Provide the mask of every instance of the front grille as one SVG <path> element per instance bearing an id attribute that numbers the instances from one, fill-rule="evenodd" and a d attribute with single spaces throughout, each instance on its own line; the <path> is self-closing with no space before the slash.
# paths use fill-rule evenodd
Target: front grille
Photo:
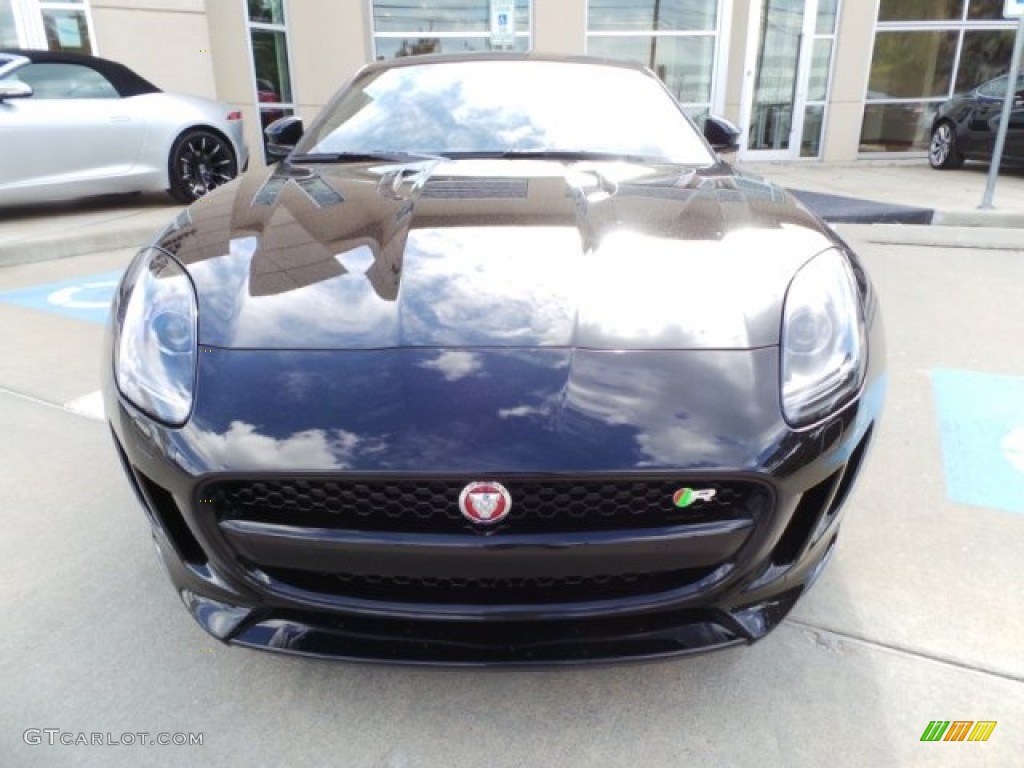
<path id="1" fill-rule="evenodd" d="M 769 487 L 755 481 L 737 480 L 712 482 L 666 478 L 551 477 L 535 478 L 414 478 L 406 477 L 318 478 L 292 478 L 213 481 L 200 488 L 201 508 L 215 510 L 218 521 L 237 520 L 303 527 L 354 531 L 447 534 L 473 532 L 518 534 L 602 531 L 668 527 L 734 519 L 756 520 L 770 511 L 774 496 Z M 482 530 L 462 516 L 458 504 L 459 494 L 469 481 L 482 479 L 499 481 L 507 488 L 513 501 L 508 519 Z M 715 499 L 680 509 L 673 504 L 673 493 L 685 487 L 716 490 Z"/>
<path id="2" fill-rule="evenodd" d="M 714 572 L 714 568 L 692 569 L 658 573 L 634 573 L 587 576 L 551 577 L 456 578 L 387 576 L 344 573 L 322 573 L 276 568 L 262 568 L 263 572 L 279 583 L 306 591 L 342 597 L 394 602 L 489 605 L 535 604 L 616 599 L 656 593 L 684 587 L 695 583 Z"/>

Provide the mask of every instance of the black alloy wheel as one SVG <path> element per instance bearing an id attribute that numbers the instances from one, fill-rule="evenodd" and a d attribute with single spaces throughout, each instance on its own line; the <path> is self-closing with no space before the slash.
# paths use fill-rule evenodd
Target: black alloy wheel
<path id="1" fill-rule="evenodd" d="M 203 129 L 193 129 L 182 134 L 173 145 L 169 159 L 170 194 L 181 203 L 191 203 L 217 187 L 227 183 L 236 177 L 238 172 L 236 156 L 230 142 L 214 132 Z"/>

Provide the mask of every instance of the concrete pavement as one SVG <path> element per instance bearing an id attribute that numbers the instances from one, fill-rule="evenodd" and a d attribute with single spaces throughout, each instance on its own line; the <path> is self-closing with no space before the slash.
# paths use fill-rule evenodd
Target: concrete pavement
<path id="1" fill-rule="evenodd" d="M 1005 227 L 838 226 L 839 231 L 864 258 L 879 289 L 888 330 L 891 392 L 871 457 L 849 505 L 836 555 L 820 581 L 776 632 L 756 646 L 669 663 L 597 669 L 506 671 L 401 669 L 287 659 L 218 645 L 195 625 L 173 592 L 150 545 L 146 523 L 123 477 L 95 402 L 103 327 L 73 313 L 97 298 L 51 289 L 71 279 L 85 286 L 124 267 L 142 244 L 179 209 L 158 196 L 0 214 L 0 321 L 8 347 L 0 372 L 0 487 L 4 488 L 0 564 L 0 614 L 8 618 L 0 639 L 0 766 L 330 765 L 417 768 L 421 766 L 696 765 L 768 767 L 1017 766 L 1024 756 L 1024 616 L 1023 513 L 961 500 L 947 460 L 973 438 L 947 411 L 934 386 L 940 371 L 970 372 L 1024 385 L 1023 232 Z M 906 164 L 873 170 L 811 167 L 757 169 L 794 188 L 956 211 L 937 178 L 961 185 L 964 206 L 980 200 L 985 173 L 970 169 L 946 175 Z M 107 734 L 175 732 L 203 733 L 202 747 L 27 745 L 28 728 Z M 930 720 L 997 720 L 987 743 L 921 743 Z M 1001 179 L 995 203 L 1024 213 L 1024 175 Z M 1000 430 L 1024 429 L 1024 405 L 1008 401 L 991 405 Z M 11 303 L 12 291 L 70 298 L 63 307 Z M 980 480 L 987 487 L 1014 469 L 997 452 Z M 95 252 L 73 258 L 73 245 L 82 241 Z"/>
<path id="2" fill-rule="evenodd" d="M 1020 378 L 1024 372 L 1024 315 L 1019 310 L 1024 264 L 1021 250 L 879 245 L 875 227 L 839 227 L 865 259 L 880 290 L 889 333 L 890 395 L 871 458 L 850 503 L 835 558 L 818 583 L 774 634 L 754 647 L 662 664 L 597 669 L 506 671 L 403 669 L 303 661 L 219 646 L 195 625 L 170 587 L 150 544 L 144 518 L 124 481 L 103 422 L 69 407 L 97 389 L 102 325 L 0 302 L 8 353 L 0 370 L 0 487 L 5 488 L 0 557 L 0 614 L 8 618 L 0 639 L 0 766 L 333 765 L 415 768 L 431 766 L 675 766 L 683 764 L 755 767 L 1019 766 L 1024 749 L 1024 602 L 1020 598 L 1024 569 L 1019 554 L 1024 514 L 953 501 L 943 458 L 943 415 L 931 384 L 936 368 L 967 369 Z M 134 250 L 128 249 L 0 269 L 0 294 L 71 277 L 90 278 L 124 266 Z M 29 745 L 22 736 L 28 728 L 57 728 L 66 733 L 203 733 L 202 747 Z M 921 743 L 924 728 L 934 719 L 998 721 L 987 743 Z M 1024 409 L 1009 414 L 1024 426 Z"/>

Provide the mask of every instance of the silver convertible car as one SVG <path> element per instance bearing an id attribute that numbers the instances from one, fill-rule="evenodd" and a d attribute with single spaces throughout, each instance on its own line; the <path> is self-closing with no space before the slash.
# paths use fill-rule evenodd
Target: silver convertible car
<path id="1" fill-rule="evenodd" d="M 242 113 L 230 105 L 196 97 L 166 93 L 121 64 L 92 56 L 33 50 L 0 50 L 0 202 L 0 206 L 64 200 L 94 195 L 166 190 L 177 200 L 188 203 L 236 177 L 247 166 L 248 150 L 244 143 Z"/>

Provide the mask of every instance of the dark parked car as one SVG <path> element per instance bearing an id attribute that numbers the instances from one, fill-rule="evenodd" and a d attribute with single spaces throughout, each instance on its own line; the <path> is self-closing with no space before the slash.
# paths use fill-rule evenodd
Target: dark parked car
<path id="1" fill-rule="evenodd" d="M 248 150 L 244 142 L 242 113 L 230 104 L 163 91 L 120 63 L 87 55 L 36 50 L 0 50 L 0 206 L 67 200 L 94 195 L 167 190 L 178 202 L 191 203 L 208 191 L 235 178 L 248 164 Z"/>
<path id="2" fill-rule="evenodd" d="M 186 607 L 211 634 L 233 644 L 317 656 L 425 663 L 536 663 L 660 657 L 757 641 L 781 621 L 834 553 L 844 506 L 865 459 L 885 396 L 885 355 L 878 299 L 860 261 L 836 235 L 780 188 L 739 174 L 712 151 L 733 148 L 738 133 L 722 120 L 708 119 L 704 138 L 655 76 L 642 68 L 593 60 L 498 55 L 412 58 L 370 65 L 332 101 L 278 167 L 223 187 L 186 211 L 133 260 L 116 294 L 108 347 L 104 398 L 118 454 L 148 517 L 159 552 Z M 295 117 L 267 129 L 279 153 L 303 131 Z"/>
<path id="3" fill-rule="evenodd" d="M 953 169 L 961 167 L 965 160 L 991 161 L 994 149 L 1007 88 L 1007 75 L 987 82 L 966 94 L 956 96 L 939 106 L 933 121 L 929 157 L 930 164 L 937 169 Z M 1024 73 L 1018 77 L 1015 98 L 1008 128 L 1007 138 L 1002 162 L 1015 166 L 1024 166 Z"/>

